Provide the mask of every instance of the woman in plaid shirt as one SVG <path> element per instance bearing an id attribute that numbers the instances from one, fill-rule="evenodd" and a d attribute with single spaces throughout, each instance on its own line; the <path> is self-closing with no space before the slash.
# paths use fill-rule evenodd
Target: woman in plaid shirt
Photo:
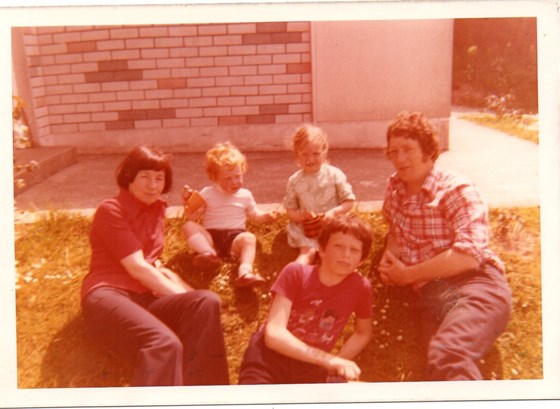
<path id="1" fill-rule="evenodd" d="M 479 193 L 470 181 L 434 166 L 439 153 L 438 135 L 423 114 L 403 112 L 389 126 L 387 133 L 387 153 L 396 171 L 389 179 L 383 206 L 383 213 L 390 226 L 386 246 L 378 268 L 381 279 L 386 285 L 412 286 L 418 296 L 418 306 L 427 352 L 427 380 L 462 380 L 483 379 L 476 362 L 481 359 L 505 329 L 510 317 L 512 301 L 503 263 L 488 246 L 487 207 Z"/>

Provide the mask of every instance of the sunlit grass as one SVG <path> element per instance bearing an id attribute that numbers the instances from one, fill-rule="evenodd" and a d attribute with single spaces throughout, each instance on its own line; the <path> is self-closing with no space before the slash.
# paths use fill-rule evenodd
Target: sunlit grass
<path id="1" fill-rule="evenodd" d="M 31 225 L 16 225 L 16 231 L 21 232 L 16 242 L 17 277 L 16 282 L 18 388 L 29 388 L 116 386 L 128 385 L 131 363 L 122 360 L 91 341 L 85 335 L 79 304 L 79 293 L 81 282 L 88 269 L 90 251 L 87 237 L 91 218 L 54 213 L 50 217 Z M 539 207 L 528 208 L 496 209 L 491 211 L 492 246 L 507 264 L 507 276 L 514 293 L 514 313 L 507 330 L 498 340 L 495 347 L 480 364 L 486 379 L 539 379 L 543 377 L 542 358 L 540 240 Z M 209 288 L 220 295 L 223 305 L 222 316 L 228 355 L 231 382 L 236 384 L 240 362 L 250 336 L 265 319 L 270 300 L 268 289 L 283 266 L 295 258 L 296 253 L 287 246 L 284 228 L 286 218 L 269 225 L 249 225 L 259 238 L 259 244 L 256 265 L 262 275 L 270 281 L 262 288 L 240 291 L 233 288 L 234 266 L 224 265 L 214 276 L 194 271 L 185 241 L 181 234 L 181 219 L 167 219 L 165 262 L 198 288 Z M 373 227 L 375 244 L 369 257 L 359 270 L 371 280 L 374 291 L 374 338 L 357 360 L 363 372 L 361 381 L 372 382 L 417 381 L 423 379 L 424 358 L 412 305 L 412 295 L 408 289 L 386 288 L 379 282 L 375 268 L 386 227 L 379 212 L 360 214 Z M 349 323 L 346 334 L 352 329 Z"/>
<path id="2" fill-rule="evenodd" d="M 525 115 L 520 118 L 518 118 L 507 116 L 499 117 L 494 114 L 481 113 L 477 114 L 462 114 L 461 119 L 466 119 L 483 126 L 489 127 L 534 143 L 539 144 L 538 118 L 530 116 Z"/>

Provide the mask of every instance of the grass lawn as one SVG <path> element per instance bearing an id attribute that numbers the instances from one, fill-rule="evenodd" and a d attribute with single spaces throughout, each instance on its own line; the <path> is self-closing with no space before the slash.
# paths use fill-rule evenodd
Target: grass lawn
<path id="1" fill-rule="evenodd" d="M 92 342 L 85 336 L 79 304 L 79 288 L 88 267 L 90 251 L 87 239 L 91 218 L 55 213 L 37 223 L 16 225 L 16 287 L 18 388 L 45 388 L 126 386 L 130 379 L 131 365 Z M 542 354 L 540 242 L 539 207 L 526 208 L 496 209 L 491 210 L 492 246 L 507 264 L 507 276 L 514 294 L 513 317 L 506 331 L 480 364 L 486 379 L 543 379 Z M 223 301 L 222 316 L 227 346 L 231 382 L 236 383 L 241 358 L 250 336 L 264 320 L 270 300 L 268 289 L 283 266 L 295 258 L 296 252 L 287 246 L 284 228 L 286 218 L 269 225 L 249 225 L 259 238 L 256 265 L 261 274 L 269 280 L 263 288 L 236 290 L 232 284 L 235 275 L 231 265 L 224 265 L 216 274 L 210 275 L 196 272 L 191 265 L 192 256 L 186 249 L 186 243 L 180 232 L 181 219 L 167 219 L 165 262 L 197 288 L 208 288 L 218 293 Z M 375 238 L 371 255 L 361 268 L 361 272 L 371 280 L 374 290 L 374 337 L 357 361 L 363 372 L 361 380 L 367 382 L 422 381 L 424 361 L 409 290 L 383 287 L 375 271 L 375 266 L 386 227 L 379 212 L 361 214 L 373 227 Z M 351 332 L 351 322 L 345 331 Z"/>
<path id="2" fill-rule="evenodd" d="M 525 115 L 520 118 L 504 117 L 499 117 L 494 114 L 482 113 L 480 114 L 467 114 L 461 115 L 462 120 L 463 118 L 483 126 L 489 127 L 534 143 L 538 144 L 539 140 L 538 123 L 538 119 L 534 116 L 529 116 Z"/>

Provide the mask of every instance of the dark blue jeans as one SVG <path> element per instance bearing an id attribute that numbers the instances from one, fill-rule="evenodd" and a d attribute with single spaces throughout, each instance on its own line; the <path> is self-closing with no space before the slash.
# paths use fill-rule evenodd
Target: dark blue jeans
<path id="1" fill-rule="evenodd" d="M 150 294 L 137 294 L 110 287 L 100 287 L 87 294 L 82 301 L 82 308 L 87 331 L 94 338 L 106 344 L 122 355 L 132 355 L 135 359 L 135 368 L 131 385 L 136 386 L 203 385 L 229 384 L 229 379 L 220 312 L 220 301 L 217 295 L 207 290 L 198 290 L 181 294 L 156 297 Z"/>
<path id="2" fill-rule="evenodd" d="M 425 285 L 420 291 L 418 303 L 424 338 L 427 348 L 427 380 L 474 380 L 483 379 L 476 362 L 485 355 L 506 327 L 510 317 L 512 305 L 511 291 L 503 274 L 491 266 L 486 266 L 481 270 L 473 270 L 448 279 L 436 280 Z"/>

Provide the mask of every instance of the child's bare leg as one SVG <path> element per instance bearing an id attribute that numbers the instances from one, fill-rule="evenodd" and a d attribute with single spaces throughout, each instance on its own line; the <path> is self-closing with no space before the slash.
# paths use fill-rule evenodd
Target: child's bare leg
<path id="1" fill-rule="evenodd" d="M 221 263 L 221 259 L 218 257 L 213 245 L 213 241 L 211 235 L 201 226 L 197 223 L 192 221 L 187 221 L 183 227 L 183 231 L 187 239 L 189 246 L 197 253 L 193 259 L 193 266 L 205 271 L 213 271 L 219 267 Z"/>
<path id="2" fill-rule="evenodd" d="M 256 245 L 257 241 L 255 235 L 249 232 L 239 233 L 232 243 L 231 251 L 233 256 L 239 256 L 240 265 L 238 271 L 238 277 L 236 281 L 236 287 L 246 287 L 264 283 L 266 280 L 259 275 L 253 272 L 253 268 L 256 252 Z"/>
<path id="3" fill-rule="evenodd" d="M 301 264 L 313 264 L 315 260 L 316 256 L 316 251 L 313 247 L 303 246 L 305 247 L 300 247 L 300 252 L 298 256 L 295 261 Z"/>
<path id="4" fill-rule="evenodd" d="M 194 251 L 199 254 L 206 254 L 217 255 L 216 251 L 213 246 L 213 241 L 211 236 L 202 226 L 195 222 L 191 221 L 187 221 L 183 227 L 183 232 L 187 238 L 187 242 Z"/>
<path id="5" fill-rule="evenodd" d="M 256 254 L 256 238 L 254 234 L 249 232 L 242 232 L 233 240 L 232 244 L 231 251 L 234 256 L 239 258 L 240 265 L 238 274 L 240 276 L 246 273 L 252 273 L 253 269 L 253 266 Z"/>

